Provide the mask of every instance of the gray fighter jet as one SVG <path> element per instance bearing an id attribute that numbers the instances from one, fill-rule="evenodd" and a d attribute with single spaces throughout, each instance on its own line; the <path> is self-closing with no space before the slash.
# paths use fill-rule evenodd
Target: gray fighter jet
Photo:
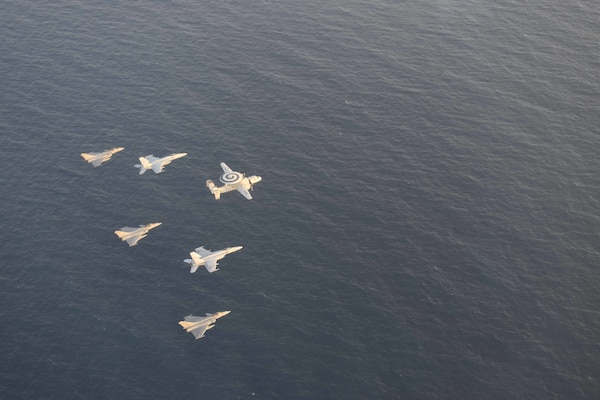
<path id="1" fill-rule="evenodd" d="M 117 147 L 119 148 L 114 148 L 100 152 L 81 153 L 80 155 L 87 161 L 95 167 L 99 167 L 102 163 L 111 159 L 112 155 L 125 149 L 122 147 Z"/>
<path id="2" fill-rule="evenodd" d="M 216 200 L 220 200 L 220 194 L 235 190 L 239 191 L 246 199 L 251 200 L 252 197 L 249 191 L 253 189 L 253 185 L 261 181 L 263 179 L 259 176 L 253 176 L 247 177 L 242 173 L 234 171 L 221 161 L 220 165 L 223 171 L 223 173 L 218 180 L 225 185 L 217 187 L 211 179 L 207 180 L 206 185 L 214 196 Z"/>
<path id="3" fill-rule="evenodd" d="M 191 332 L 195 337 L 197 339 L 204 337 L 204 333 L 209 329 L 213 328 L 216 320 L 230 313 L 232 311 L 223 311 L 212 314 L 207 312 L 205 317 L 196 316 L 190 315 L 185 317 L 183 321 L 179 321 L 179 325 L 181 325 L 187 332 Z"/>
<path id="4" fill-rule="evenodd" d="M 156 174 L 160 173 L 164 171 L 164 166 L 168 165 L 174 160 L 183 157 L 187 155 L 187 153 L 176 153 L 160 158 L 154 157 L 152 154 L 144 157 L 139 157 L 140 163 L 133 166 L 140 169 L 139 174 L 140 175 L 144 174 L 147 170 L 153 170 Z"/>
<path id="5" fill-rule="evenodd" d="M 204 265 L 207 270 L 211 273 L 217 271 L 218 260 L 222 259 L 228 254 L 241 250 L 243 246 L 230 247 L 213 252 L 209 251 L 202 246 L 197 248 L 192 252 L 190 253 L 191 259 L 186 259 L 183 261 L 191 265 L 190 273 L 194 273 L 200 266 Z"/>
<path id="6" fill-rule="evenodd" d="M 151 223 L 146 225 L 142 225 L 138 228 L 132 227 L 124 227 L 119 230 L 114 231 L 115 234 L 124 241 L 127 241 L 130 247 L 136 245 L 138 241 L 147 236 L 147 233 L 152 229 L 162 224 L 163 223 Z"/>

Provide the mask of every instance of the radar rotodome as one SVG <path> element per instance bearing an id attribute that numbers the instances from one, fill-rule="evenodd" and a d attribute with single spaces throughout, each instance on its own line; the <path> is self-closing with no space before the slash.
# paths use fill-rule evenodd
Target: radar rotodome
<path id="1" fill-rule="evenodd" d="M 227 172 L 221 175 L 219 179 L 223 184 L 236 184 L 240 182 L 243 178 L 245 176 L 241 173 L 234 171 L 230 171 L 232 172 Z"/>

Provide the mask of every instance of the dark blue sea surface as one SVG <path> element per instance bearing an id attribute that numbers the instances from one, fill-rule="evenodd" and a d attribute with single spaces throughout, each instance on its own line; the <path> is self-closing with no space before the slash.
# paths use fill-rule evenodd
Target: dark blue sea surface
<path id="1" fill-rule="evenodd" d="M 462 0 L 402 1 L 383 0 L 55 1 L 10 0 L 0 4 L 0 257 L 0 399 L 600 399 L 600 162 L 600 8 L 596 0 Z M 250 202 L 237 193 L 227 193 L 217 202 L 205 187 L 205 179 L 218 179 L 222 160 L 238 171 L 262 176 Z M 182 260 L 200 244 L 214 250 L 241 244 L 245 249 L 220 261 L 220 271 L 191 273 Z M 176 324 L 186 315 L 233 310 L 199 341 Z M 133 165 L 139 156 L 189 152 L 159 174 L 138 175 Z M 164 223 L 131 249 L 112 233 L 115 229 L 153 222 Z M 126 149 L 95 169 L 78 154 L 121 146 Z"/>

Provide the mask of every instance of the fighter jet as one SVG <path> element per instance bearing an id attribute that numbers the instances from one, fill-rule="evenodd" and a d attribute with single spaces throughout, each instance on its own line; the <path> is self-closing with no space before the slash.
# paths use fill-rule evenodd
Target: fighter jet
<path id="1" fill-rule="evenodd" d="M 179 325 L 181 325 L 187 332 L 191 332 L 195 337 L 197 339 L 204 337 L 204 333 L 209 329 L 213 328 L 216 320 L 230 313 L 232 311 L 223 311 L 212 314 L 207 312 L 205 317 L 197 316 L 190 315 L 185 317 L 183 321 L 179 321 Z"/>
<path id="2" fill-rule="evenodd" d="M 164 166 L 168 165 L 174 160 L 183 157 L 187 155 L 187 153 L 173 153 L 173 154 L 160 158 L 154 157 L 152 154 L 145 157 L 139 157 L 140 164 L 137 164 L 133 166 L 140 169 L 139 174 L 140 175 L 144 174 L 147 170 L 152 169 L 156 174 L 160 173 L 164 171 Z"/>
<path id="3" fill-rule="evenodd" d="M 234 171 L 221 161 L 220 165 L 224 173 L 219 178 L 220 182 L 224 184 L 224 186 L 218 187 L 210 179 L 206 181 L 206 185 L 214 196 L 216 200 L 219 200 L 221 193 L 225 193 L 234 190 L 238 190 L 243 196 L 251 201 L 252 197 L 248 190 L 252 190 L 254 185 L 263 179 L 259 176 L 253 176 L 247 177 L 242 173 Z"/>
<path id="4" fill-rule="evenodd" d="M 81 153 L 80 155 L 87 161 L 95 167 L 99 167 L 102 163 L 111 159 L 112 155 L 125 149 L 122 147 L 117 147 L 119 148 L 114 148 L 100 152 Z"/>
<path id="5" fill-rule="evenodd" d="M 213 252 L 209 251 L 202 246 L 195 249 L 193 252 L 189 253 L 192 258 L 183 261 L 191 265 L 190 273 L 194 273 L 203 264 L 210 274 L 211 273 L 217 271 L 218 260 L 222 259 L 228 254 L 241 250 L 244 246 L 230 247 Z"/>
<path id="6" fill-rule="evenodd" d="M 147 236 L 147 233 L 152 229 L 162 224 L 163 223 L 151 223 L 146 225 L 142 225 L 138 228 L 132 227 L 124 227 L 119 230 L 114 231 L 115 234 L 124 241 L 127 241 L 130 247 L 137 245 L 138 241 Z"/>

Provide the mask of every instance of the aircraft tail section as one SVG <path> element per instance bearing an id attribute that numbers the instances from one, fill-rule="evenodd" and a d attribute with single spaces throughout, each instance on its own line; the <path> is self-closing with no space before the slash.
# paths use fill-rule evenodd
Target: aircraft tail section
<path id="1" fill-rule="evenodd" d="M 196 272 L 200 265 L 194 263 L 192 259 L 185 259 L 184 262 L 190 265 L 190 273 L 192 273 Z"/>
<path id="2" fill-rule="evenodd" d="M 220 199 L 221 192 L 219 188 L 215 185 L 213 181 L 209 179 L 209 180 L 206 181 L 206 185 L 214 196 L 215 196 L 215 199 L 218 200 Z"/>
<path id="3" fill-rule="evenodd" d="M 190 265 L 190 273 L 192 273 L 196 272 L 199 267 L 203 264 L 203 261 L 197 253 L 193 252 L 191 254 L 190 252 L 191 259 L 184 259 L 183 261 L 188 264 Z"/>
<path id="4" fill-rule="evenodd" d="M 136 164 L 135 167 L 140 169 L 139 175 L 140 175 L 144 174 L 147 170 L 152 169 L 152 163 L 151 163 L 144 157 L 139 157 L 140 164 Z"/>

